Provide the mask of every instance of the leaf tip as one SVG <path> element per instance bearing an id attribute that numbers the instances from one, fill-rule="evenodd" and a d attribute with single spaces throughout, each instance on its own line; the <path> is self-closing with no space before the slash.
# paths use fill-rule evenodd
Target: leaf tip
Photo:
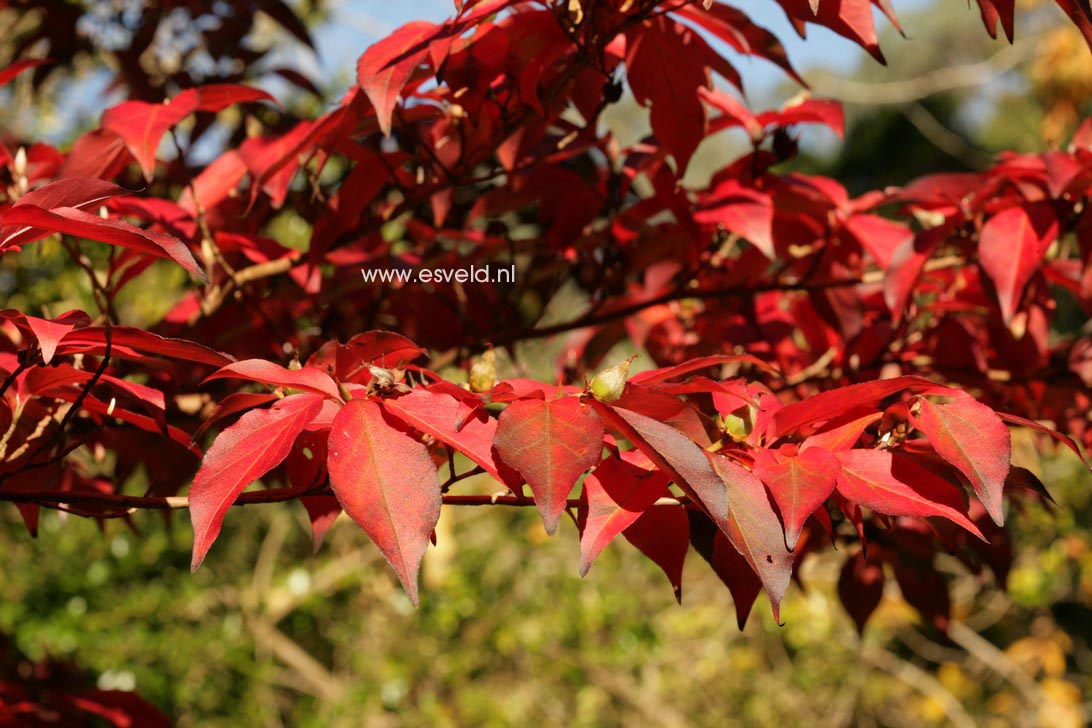
<path id="1" fill-rule="evenodd" d="M 785 543 L 787 548 L 790 552 L 795 550 L 796 545 L 798 544 L 801 533 L 799 528 L 789 528 L 785 530 Z"/>

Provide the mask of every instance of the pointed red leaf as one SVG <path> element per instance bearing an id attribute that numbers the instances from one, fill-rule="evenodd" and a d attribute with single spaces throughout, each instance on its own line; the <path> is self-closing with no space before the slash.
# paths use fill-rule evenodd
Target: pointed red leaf
<path id="1" fill-rule="evenodd" d="M 71 312 L 81 314 L 75 321 L 67 322 L 59 318 L 55 320 L 48 320 L 26 315 L 27 326 L 33 331 L 38 343 L 45 364 L 49 364 L 52 359 L 61 340 L 68 333 L 73 329 L 79 321 L 87 321 L 87 316 L 81 312 Z"/>
<path id="2" fill-rule="evenodd" d="M 1058 237 L 1058 222 L 1050 205 L 1043 204 L 1027 207 L 1011 207 L 993 216 L 983 225 L 979 240 L 979 259 L 982 267 L 994 284 L 1005 321 L 1010 321 L 1019 305 L 1024 290 L 1032 275 L 1039 267 L 1049 246 Z"/>
<path id="3" fill-rule="evenodd" d="M 321 409 L 322 399 L 313 395 L 296 395 L 279 401 L 270 408 L 248 412 L 218 436 L 206 454 L 190 489 L 189 499 L 190 515 L 195 535 L 191 568 L 197 570 L 218 535 L 226 512 L 245 488 L 282 462 L 288 454 L 296 438 Z"/>
<path id="4" fill-rule="evenodd" d="M 184 90 L 171 99 L 163 103 L 149 103 L 141 101 L 126 101 L 105 111 L 102 118 L 102 128 L 113 132 L 125 141 L 126 146 L 138 162 L 146 180 L 150 181 L 154 175 L 156 155 L 164 134 L 189 115 L 197 111 L 217 112 L 232 104 L 261 100 L 274 100 L 267 93 L 247 86 L 232 84 L 218 84 Z"/>
<path id="5" fill-rule="evenodd" d="M 103 326 L 91 326 L 73 330 L 66 335 L 58 348 L 59 353 L 76 353 L 92 351 L 99 353 L 104 349 L 107 334 L 115 347 L 114 352 L 118 356 L 117 347 L 126 347 L 149 354 L 221 367 L 231 362 L 231 357 L 196 343 L 180 339 L 164 337 L 132 327 L 112 326 L 108 333 Z"/>
<path id="6" fill-rule="evenodd" d="M 50 63 L 50 59 L 23 59 L 0 69 L 0 86 L 5 85 L 21 73 L 31 68 Z"/>
<path id="7" fill-rule="evenodd" d="M 588 403 L 598 412 L 603 421 L 618 431 L 695 501 L 695 505 L 705 511 L 719 528 L 727 532 L 729 527 L 728 498 L 724 483 L 713 469 L 701 448 L 678 429 L 638 413 L 592 400 Z"/>
<path id="8" fill-rule="evenodd" d="M 140 101 L 127 101 L 108 109 L 103 113 L 102 128 L 111 131 L 124 140 L 127 148 L 136 159 L 146 180 L 151 181 L 154 175 L 156 156 L 161 140 L 167 131 L 195 110 L 190 104 L 168 102 L 160 103 L 151 103 Z"/>
<path id="9" fill-rule="evenodd" d="M 211 84 L 184 91 L 177 96 L 172 103 L 178 102 L 191 92 L 195 95 L 194 109 L 198 111 L 218 112 L 232 105 L 260 101 L 268 101 L 276 104 L 275 99 L 265 91 L 242 84 Z M 182 104 L 189 105 L 190 101 L 186 99 Z"/>
<path id="10" fill-rule="evenodd" d="M 854 622 L 859 634 L 863 634 L 865 625 L 882 600 L 885 580 L 882 564 L 866 560 L 863 551 L 846 560 L 841 570 L 838 582 L 838 593 L 843 606 Z"/>
<path id="11" fill-rule="evenodd" d="M 659 497 L 667 494 L 668 480 L 662 472 L 641 467 L 626 457 L 628 453 L 622 453 L 620 457 L 611 457 L 604 460 L 585 478 L 584 486 L 588 507 L 587 517 L 581 536 L 581 554 L 580 575 L 584 576 L 603 549 L 612 539 L 638 520 L 644 511 L 651 507 Z"/>
<path id="12" fill-rule="evenodd" d="M 689 546 L 689 522 L 686 508 L 670 505 L 651 506 L 642 513 L 638 519 L 623 531 L 623 537 L 662 569 L 672 585 L 677 600 L 681 603 L 683 567 Z"/>
<path id="13" fill-rule="evenodd" d="M 856 449 L 834 453 L 842 467 L 837 483 L 837 491 L 850 501 L 884 515 L 921 517 L 936 516 L 946 518 L 981 538 L 980 531 L 967 516 L 962 491 L 956 486 L 915 462 L 911 456 L 884 450 Z"/>
<path id="14" fill-rule="evenodd" d="M 68 208 L 84 209 L 102 204 L 112 197 L 129 194 L 127 190 L 100 179 L 83 177 L 68 177 L 47 184 L 20 197 L 3 216 L 0 226 L 0 249 L 33 241 L 50 234 L 37 228 L 16 224 L 10 216 L 11 210 L 25 206 L 50 210 L 61 207 Z"/>
<path id="15" fill-rule="evenodd" d="M 328 464 L 331 486 L 340 504 L 376 545 L 393 568 L 412 603 L 418 605 L 418 575 L 423 557 L 440 514 L 442 496 L 436 468 L 426 446 L 387 421 L 379 404 L 369 400 L 354 400 L 344 406 L 334 419 L 328 443 Z"/>
<path id="16" fill-rule="evenodd" d="M 521 474 L 533 493 L 547 533 L 553 534 L 568 497 L 580 475 L 600 460 L 604 435 L 602 422 L 592 409 L 583 405 L 577 397 L 564 397 L 550 402 L 537 399 L 518 400 L 509 405 L 498 419 L 495 446 L 502 460 Z"/>
<path id="17" fill-rule="evenodd" d="M 156 256 L 173 260 L 202 281 L 206 280 L 204 272 L 197 264 L 186 245 L 174 237 L 142 229 L 120 220 L 102 218 L 75 208 L 58 207 L 48 211 L 30 204 L 10 208 L 3 215 L 4 224 L 19 224 L 41 229 L 37 237 L 43 237 L 52 232 L 67 234 L 120 246 Z"/>
<path id="18" fill-rule="evenodd" d="M 727 538 L 757 574 L 769 597 L 775 618 L 779 621 L 779 607 L 791 577 L 794 556 L 785 546 L 785 532 L 771 504 L 763 483 L 751 472 L 744 469 L 725 456 L 707 453 L 708 459 L 726 487 L 729 506 L 729 528 L 726 532 Z"/>
<path id="19" fill-rule="evenodd" d="M 629 378 L 630 383 L 647 385 L 667 381 L 702 369 L 729 364 L 750 364 L 758 367 L 770 374 L 780 376 L 778 370 L 767 363 L 751 355 L 711 355 L 690 360 L 677 365 L 638 373 Z"/>
<path id="20" fill-rule="evenodd" d="M 777 258 L 773 237 L 773 230 L 775 210 L 772 199 L 766 194 L 741 185 L 737 180 L 730 179 L 714 188 L 709 197 L 694 214 L 695 221 L 705 225 L 715 225 L 739 236 L 759 249 L 763 255 L 772 260 Z"/>
<path id="21" fill-rule="evenodd" d="M 833 420 L 860 406 L 878 406 L 882 400 L 905 389 L 920 394 L 946 394 L 950 396 L 959 392 L 917 376 L 903 376 L 894 378 L 851 385 L 823 392 L 785 406 L 774 415 L 766 432 L 769 439 L 773 440 L 817 422 Z"/>
<path id="22" fill-rule="evenodd" d="M 480 415 L 475 415 L 471 406 L 450 396 L 418 388 L 403 396 L 385 400 L 382 405 L 394 416 L 414 428 L 433 437 L 460 452 L 480 466 L 489 474 L 502 483 L 519 486 L 518 476 L 514 476 L 506 465 L 494 457 L 493 443 L 497 430 L 497 420 L 487 416 L 484 410 L 479 410 Z"/>
<path id="23" fill-rule="evenodd" d="M 317 553 L 321 547 L 328 531 L 342 512 L 342 508 L 336 497 L 321 495 L 319 496 L 301 496 L 300 501 L 308 515 L 312 530 L 313 552 Z"/>
<path id="24" fill-rule="evenodd" d="M 1071 437 L 1040 423 L 1020 416 L 1002 412 L 997 412 L 998 416 L 1004 421 L 1016 425 L 1031 428 L 1048 435 L 1063 444 L 1071 450 L 1080 458 L 1087 468 L 1092 470 L 1092 466 L 1086 458 L 1077 444 Z"/>
<path id="25" fill-rule="evenodd" d="M 391 129 L 391 117 L 401 92 L 415 69 L 428 55 L 427 40 L 436 33 L 438 26 L 426 21 L 413 21 L 402 26 L 386 37 L 369 47 L 359 59 L 357 65 L 357 75 L 358 83 L 374 106 L 380 129 L 384 135 L 389 136 Z"/>
<path id="26" fill-rule="evenodd" d="M 744 627 L 755 602 L 762 588 L 761 580 L 747 561 L 732 544 L 724 533 L 719 529 L 703 514 L 697 511 L 689 510 L 689 530 L 691 542 L 695 549 L 712 568 L 714 572 L 731 593 L 737 617 L 737 625 L 741 631 Z"/>
<path id="27" fill-rule="evenodd" d="M 761 450 L 755 456 L 754 473 L 769 488 L 784 521 L 786 544 L 789 549 L 794 549 L 802 528 L 810 515 L 822 506 L 834 490 L 839 466 L 838 462 L 828 451 L 813 447 L 796 455 L 774 450 Z"/>
<path id="28" fill-rule="evenodd" d="M 698 95 L 698 88 L 709 86 L 708 66 L 719 57 L 696 31 L 661 15 L 628 34 L 626 59 L 627 77 L 634 95 L 639 103 L 651 106 L 651 127 L 656 136 L 675 159 L 680 173 L 686 169 L 691 157 L 705 134 L 705 112 Z"/>
<path id="29" fill-rule="evenodd" d="M 305 368 L 292 370 L 272 362 L 258 359 L 251 359 L 227 364 L 204 380 L 207 381 L 225 378 L 235 378 L 264 383 L 275 386 L 303 390 L 326 396 L 340 401 L 341 397 L 337 384 L 328 374 L 314 369 Z"/>
<path id="30" fill-rule="evenodd" d="M 774 34 L 752 22 L 746 14 L 740 10 L 715 2 L 706 4 L 684 5 L 680 6 L 677 12 L 680 16 L 695 22 L 728 44 L 739 53 L 761 57 L 779 66 L 794 80 L 802 86 L 808 86 L 794 69 L 781 42 Z"/>
<path id="31" fill-rule="evenodd" d="M 936 452 L 967 476 L 993 521 L 999 525 L 1003 525 L 1002 491 L 1010 469 L 1011 457 L 1011 440 L 1009 431 L 999 416 L 989 407 L 968 396 L 963 396 L 944 404 L 935 404 L 924 398 L 919 399 L 920 413 L 914 419 L 915 426 L 926 435 Z"/>

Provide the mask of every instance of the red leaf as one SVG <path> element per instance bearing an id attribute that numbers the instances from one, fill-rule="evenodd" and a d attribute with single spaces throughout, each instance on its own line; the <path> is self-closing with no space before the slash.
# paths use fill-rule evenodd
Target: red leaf
<path id="1" fill-rule="evenodd" d="M 997 38 L 997 25 L 1000 20 L 1009 43 L 1013 43 L 1014 33 L 1014 22 L 1015 0 L 977 0 L 980 10 L 981 18 L 986 29 L 992 38 Z"/>
<path id="2" fill-rule="evenodd" d="M 1090 48 L 1092 48 L 1092 4 L 1087 0 L 1054 0 L 1058 5 L 1068 16 L 1074 23 L 1080 31 Z"/>
<path id="3" fill-rule="evenodd" d="M 780 374 L 774 367 L 751 355 L 711 355 L 690 360 L 679 365 L 638 373 L 631 377 L 629 381 L 635 384 L 639 383 L 646 385 L 665 381 L 706 368 L 734 363 L 746 363 L 754 365 L 775 376 Z"/>
<path id="4" fill-rule="evenodd" d="M 112 131 L 124 140 L 127 147 L 139 163 L 146 180 L 151 181 L 154 175 L 157 151 L 164 134 L 183 119 L 196 111 L 219 111 L 234 103 L 241 103 L 260 100 L 274 100 L 267 93 L 247 86 L 228 84 L 219 84 L 185 90 L 166 102 L 157 104 L 140 101 L 126 101 L 105 111 L 102 118 L 102 128 Z"/>
<path id="5" fill-rule="evenodd" d="M 798 103 L 787 105 L 780 110 L 763 112 L 756 116 L 756 121 L 763 126 L 775 125 L 780 127 L 808 123 L 815 123 L 827 126 L 839 137 L 844 136 L 844 111 L 841 103 L 834 100 L 809 98 Z"/>
<path id="6" fill-rule="evenodd" d="M 500 416 L 494 442 L 501 459 L 521 474 L 532 491 L 547 533 L 553 534 L 568 497 L 580 475 L 600 460 L 604 435 L 602 422 L 592 409 L 583 405 L 577 397 L 564 397 L 550 402 L 537 399 L 524 399 L 511 403 Z"/>
<path id="7" fill-rule="evenodd" d="M 729 505 L 729 527 L 725 532 L 729 540 L 759 577 L 769 597 L 775 618 L 779 621 L 779 607 L 791 577 L 794 556 L 786 549 L 784 529 L 771 504 L 763 483 L 752 473 L 744 469 L 725 456 L 707 453 L 707 457 L 726 488 Z"/>
<path id="8" fill-rule="evenodd" d="M 753 23 L 747 15 L 738 9 L 714 2 L 705 7 L 698 5 L 682 5 L 677 11 L 679 15 L 700 25 L 727 43 L 738 52 L 763 58 L 779 66 L 794 80 L 802 86 L 808 86 L 791 65 L 784 47 L 776 36 L 764 28 Z"/>
<path id="9" fill-rule="evenodd" d="M 249 86 L 238 84 L 211 84 L 184 91 L 176 96 L 172 103 L 178 102 L 189 93 L 193 93 L 195 97 L 193 104 L 195 111 L 218 112 L 234 104 L 262 101 L 276 102 L 274 98 L 266 92 Z M 184 104 L 188 106 L 191 102 L 187 99 Z"/>
<path id="10" fill-rule="evenodd" d="M 671 505 L 651 506 L 644 511 L 637 520 L 623 531 L 623 537 L 662 569 L 672 585 L 677 600 L 681 603 L 683 566 L 689 545 L 689 530 L 688 509 Z"/>
<path id="11" fill-rule="evenodd" d="M 432 534 L 440 515 L 442 497 L 436 468 L 426 446 L 387 422 L 379 404 L 370 400 L 353 400 L 342 408 L 334 420 L 329 439 L 328 467 L 332 489 L 341 505 L 377 546 L 393 568 L 412 603 L 418 605 L 418 571 Z"/>
<path id="12" fill-rule="evenodd" d="M 859 634 L 863 634 L 865 625 L 882 600 L 884 589 L 885 577 L 882 565 L 866 559 L 863 552 L 859 552 L 846 560 L 841 570 L 838 582 L 838 594 L 844 607 L 855 623 Z"/>
<path id="13" fill-rule="evenodd" d="M 108 109 L 103 113 L 102 128 L 113 132 L 125 141 L 126 146 L 136 159 L 146 180 L 151 181 L 154 175 L 157 151 L 164 134 L 193 111 L 193 107 L 186 104 L 169 102 L 163 103 L 151 103 L 140 101 L 127 101 Z"/>
<path id="14" fill-rule="evenodd" d="M 288 454 L 296 438 L 321 409 L 322 399 L 313 395 L 298 395 L 281 400 L 268 409 L 254 410 L 243 415 L 239 421 L 221 433 L 207 452 L 191 487 L 189 497 L 190 515 L 195 535 L 191 569 L 196 571 L 219 533 L 227 510 L 246 487 L 282 462 Z"/>
<path id="15" fill-rule="evenodd" d="M 164 337 L 132 327 L 112 326 L 109 331 L 109 336 L 114 347 L 126 347 L 160 356 L 222 367 L 232 361 L 231 357 L 199 344 L 179 339 Z M 99 354 L 104 349 L 107 333 L 103 326 L 90 326 L 70 331 L 58 347 L 58 353 L 77 353 L 93 351 Z M 89 349 L 87 345 L 93 345 L 95 349 Z"/>
<path id="16" fill-rule="evenodd" d="M 657 499 L 667 493 L 668 480 L 663 473 L 641 467 L 626 457 L 628 453 L 622 453 L 620 457 L 611 457 L 604 460 L 585 478 L 584 486 L 588 507 L 587 517 L 581 536 L 581 554 L 580 575 L 584 576 L 603 549 L 613 538 L 637 521 L 645 510 L 653 505 Z"/>
<path id="17" fill-rule="evenodd" d="M 50 183 L 29 192 L 18 199 L 12 207 L 31 205 L 45 209 L 52 209 L 58 207 L 72 207 L 82 209 L 104 203 L 111 198 L 131 194 L 129 191 L 110 182 L 95 178 L 79 177 L 67 177 Z"/>
<path id="18" fill-rule="evenodd" d="M 799 446 L 802 452 L 815 447 L 819 447 L 830 452 L 851 449 L 858 441 L 868 427 L 882 419 L 884 413 L 868 407 L 861 407 L 825 424 Z"/>
<path id="19" fill-rule="evenodd" d="M 436 33 L 438 25 L 424 21 L 413 21 L 402 26 L 386 37 L 368 48 L 357 62 L 357 75 L 358 83 L 374 106 L 381 132 L 388 137 L 391 131 L 391 116 L 400 94 L 414 70 L 428 55 L 428 47 L 425 41 Z"/>
<path id="20" fill-rule="evenodd" d="M 43 363 L 49 364 L 54 356 L 58 346 L 63 338 L 78 325 L 89 323 L 89 317 L 85 312 L 77 310 L 69 311 L 54 319 L 50 320 L 27 315 L 12 309 L 0 311 L 0 318 L 8 319 L 25 334 L 29 334 L 37 344 L 42 355 Z"/>
<path id="21" fill-rule="evenodd" d="M 827 391 L 787 405 L 779 410 L 773 417 L 767 429 L 767 436 L 771 441 L 790 433 L 798 432 L 803 428 L 816 422 L 833 420 L 856 408 L 864 406 L 877 407 L 882 400 L 905 389 L 920 394 L 943 394 L 952 396 L 959 391 L 916 376 L 903 376 L 894 378 L 851 385 Z"/>
<path id="22" fill-rule="evenodd" d="M 100 179 L 81 177 L 70 177 L 52 182 L 28 193 L 17 200 L 10 209 L 28 206 L 49 210 L 60 207 L 83 209 L 103 204 L 112 197 L 129 194 L 127 190 Z M 3 215 L 3 224 L 0 228 L 0 249 L 36 240 L 49 234 L 35 228 L 8 223 L 8 214 Z"/>
<path id="23" fill-rule="evenodd" d="M 683 25 L 661 16 L 642 25 L 628 36 L 626 61 L 627 77 L 634 95 L 639 103 L 651 106 L 651 127 L 656 136 L 675 159 L 681 174 L 705 134 L 705 112 L 698 95 L 698 88 L 709 87 L 708 60 L 716 54 L 697 33 Z"/>
<path id="24" fill-rule="evenodd" d="M 756 599 L 762 588 L 760 579 L 746 560 L 736 549 L 721 530 L 717 528 L 703 513 L 691 510 L 689 513 L 690 539 L 696 551 L 703 557 L 732 595 L 739 629 L 743 629 Z"/>
<path id="25" fill-rule="evenodd" d="M 207 280 L 203 270 L 198 266 L 186 245 L 174 237 L 141 229 L 121 220 L 107 219 L 70 207 L 58 207 L 48 211 L 30 204 L 10 208 L 3 214 L 4 224 L 21 224 L 48 231 L 36 237 L 44 237 L 51 232 L 67 234 L 129 248 L 152 255 L 173 260 L 203 282 Z"/>
<path id="26" fill-rule="evenodd" d="M 53 357 L 61 339 L 75 327 L 77 323 L 87 321 L 87 316 L 81 312 L 69 312 L 79 314 L 75 321 L 71 323 L 64 321 L 62 317 L 55 320 L 48 320 L 26 315 L 27 326 L 33 331 L 38 343 L 45 364 L 49 364 Z"/>
<path id="27" fill-rule="evenodd" d="M 479 416 L 474 415 L 471 406 L 450 396 L 418 388 L 403 396 L 384 400 L 383 405 L 392 415 L 414 428 L 433 437 L 460 452 L 480 466 L 489 474 L 502 483 L 519 486 L 518 477 L 511 473 L 509 468 L 494 458 L 493 444 L 498 425 L 496 420 L 487 416 L 482 409 Z"/>
<path id="28" fill-rule="evenodd" d="M 695 501 L 695 505 L 705 511 L 719 528 L 727 532 L 729 526 L 728 499 L 724 483 L 713 469 L 702 450 L 692 440 L 675 428 L 635 412 L 618 407 L 613 407 L 594 400 L 589 402 L 605 422 L 617 430 Z"/>
<path id="29" fill-rule="evenodd" d="M 951 612 L 951 603 L 947 583 L 931 563 L 924 565 L 895 561 L 892 565 L 895 577 L 905 601 L 909 604 L 942 633 L 946 634 Z"/>
<path id="30" fill-rule="evenodd" d="M 967 476 L 993 521 L 1003 526 L 1002 491 L 1010 469 L 1011 457 L 1010 433 L 1002 420 L 993 410 L 969 396 L 964 396 L 945 404 L 935 404 L 924 398 L 919 399 L 920 414 L 913 418 L 915 426 L 926 435 L 937 453 Z"/>
<path id="31" fill-rule="evenodd" d="M 23 59 L 7 66 L 0 70 L 0 87 L 8 83 L 21 73 L 31 68 L 47 64 L 51 62 L 49 59 Z"/>
<path id="32" fill-rule="evenodd" d="M 837 479 L 837 491 L 850 501 L 884 515 L 921 517 L 936 516 L 946 518 L 981 538 L 980 531 L 967 516 L 962 492 L 958 487 L 916 463 L 910 456 L 883 450 L 856 449 L 834 453 L 843 468 Z"/>
<path id="33" fill-rule="evenodd" d="M 998 416 L 1003 420 L 1012 424 L 1031 428 L 1048 435 L 1065 445 L 1081 458 L 1086 467 L 1092 470 L 1092 466 L 1084 456 L 1076 442 L 1070 437 L 1051 428 L 1029 419 L 1020 416 L 1001 412 L 997 412 Z"/>
<path id="34" fill-rule="evenodd" d="M 292 370 L 268 361 L 257 359 L 250 359 L 226 365 L 208 377 L 205 381 L 226 378 L 244 379 L 281 387 L 303 390 L 319 394 L 341 401 L 341 395 L 337 384 L 329 375 L 315 369 L 306 368 Z"/>
<path id="35" fill-rule="evenodd" d="M 761 450 L 755 456 L 754 473 L 769 488 L 784 521 L 786 544 L 789 549 L 794 549 L 802 528 L 810 515 L 823 505 L 834 489 L 839 466 L 837 460 L 826 450 L 813 447 L 797 455 L 774 450 Z"/>
<path id="36" fill-rule="evenodd" d="M 1025 288 L 1032 275 L 1040 266 L 1047 250 L 1058 235 L 1058 220 L 1048 204 L 1027 207 L 1011 207 L 993 216 L 983 225 L 979 240 L 979 260 L 983 269 L 994 283 L 1006 324 L 1010 321 L 1019 305 Z"/>
<path id="37" fill-rule="evenodd" d="M 890 267 L 896 250 L 905 245 L 912 246 L 913 231 L 902 225 L 877 215 L 867 214 L 854 215 L 845 222 L 844 229 L 856 242 L 874 258 L 881 269 L 886 270 Z"/>
<path id="38" fill-rule="evenodd" d="M 884 299 L 892 313 L 895 324 L 900 322 L 915 287 L 920 279 L 926 263 L 936 250 L 955 229 L 958 218 L 954 217 L 941 225 L 924 231 L 906 240 L 891 252 L 890 262 L 885 273 L 884 286 Z"/>
<path id="39" fill-rule="evenodd" d="M 312 530 L 313 552 L 317 553 L 321 547 L 328 532 L 337 518 L 342 512 L 342 508 L 336 497 L 321 495 L 319 496 L 301 496 L 300 501 L 308 515 Z"/>
<path id="40" fill-rule="evenodd" d="M 812 23 L 824 26 L 861 46 L 880 63 L 885 63 L 884 57 L 880 49 L 873 16 L 872 0 L 781 0 L 780 4 L 784 11 L 795 24 L 802 38 L 804 23 Z"/>

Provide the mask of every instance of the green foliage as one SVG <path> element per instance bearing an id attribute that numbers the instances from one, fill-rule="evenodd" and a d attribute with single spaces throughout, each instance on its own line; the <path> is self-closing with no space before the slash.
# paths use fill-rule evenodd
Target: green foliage
<path id="1" fill-rule="evenodd" d="M 255 507 L 246 519 L 228 518 L 213 560 L 195 575 L 189 575 L 189 529 L 163 527 L 156 514 L 138 514 L 139 540 L 121 522 L 110 522 L 102 535 L 91 521 L 46 516 L 38 540 L 27 539 L 13 512 L 7 514 L 0 543 L 10 562 L 36 564 L 33 570 L 3 570 L 0 627 L 33 657 L 73 657 L 98 675 L 101 687 L 133 687 L 187 726 L 506 725 L 536 723 L 587 726 L 634 724 L 685 725 L 869 724 L 938 725 L 971 721 L 1000 725 L 1080 725 L 1079 696 L 1087 693 L 1092 583 L 1092 498 L 1070 458 L 1041 463 L 1061 507 L 1053 515 L 1034 509 L 1013 517 L 1019 556 L 1009 597 L 954 567 L 957 618 L 997 647 L 993 649 L 953 630 L 953 645 L 921 625 L 892 585 L 861 642 L 833 593 L 840 556 L 812 558 L 803 566 L 810 590 L 789 589 L 781 628 L 760 608 L 743 633 L 737 632 L 727 593 L 692 553 L 684 580 L 684 603 L 678 607 L 662 574 L 622 540 L 606 549 L 584 581 L 576 578 L 576 538 L 546 538 L 534 509 L 447 509 L 424 565 L 421 609 L 415 612 L 375 548 L 343 516 L 318 555 L 311 558 L 306 519 L 298 505 Z"/>

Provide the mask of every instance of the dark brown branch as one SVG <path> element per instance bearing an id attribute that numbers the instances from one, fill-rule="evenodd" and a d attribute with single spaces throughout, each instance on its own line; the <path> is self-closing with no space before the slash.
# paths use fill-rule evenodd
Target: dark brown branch
<path id="1" fill-rule="evenodd" d="M 49 507 L 68 504 L 72 505 L 93 506 L 121 511 L 154 510 L 176 510 L 189 508 L 189 499 L 185 496 L 138 496 L 102 493 L 59 491 L 27 491 L 0 492 L 0 502 L 23 503 L 33 503 Z M 463 506 L 534 506 L 533 499 L 512 494 L 495 495 L 443 495 L 444 505 Z M 239 507 L 254 504 L 283 502 L 297 499 L 303 495 L 332 495 L 331 491 L 311 491 L 292 488 L 278 488 L 244 493 L 232 504 Z M 666 497 L 658 500 L 654 505 L 684 505 L 690 502 L 686 497 Z M 568 507 L 576 508 L 579 503 L 578 499 L 568 499 Z"/>
<path id="2" fill-rule="evenodd" d="M 697 299 L 704 300 L 735 297 L 748 297 L 771 291 L 816 291 L 861 285 L 869 282 L 865 277 L 848 279 L 841 279 L 815 283 L 773 283 L 760 286 L 711 289 L 679 289 L 657 297 L 609 311 L 594 313 L 565 322 L 532 329 L 523 329 L 503 332 L 489 342 L 499 346 L 524 340 L 542 338 L 583 328 L 605 324 L 632 316 L 655 306 L 687 299 Z"/>

